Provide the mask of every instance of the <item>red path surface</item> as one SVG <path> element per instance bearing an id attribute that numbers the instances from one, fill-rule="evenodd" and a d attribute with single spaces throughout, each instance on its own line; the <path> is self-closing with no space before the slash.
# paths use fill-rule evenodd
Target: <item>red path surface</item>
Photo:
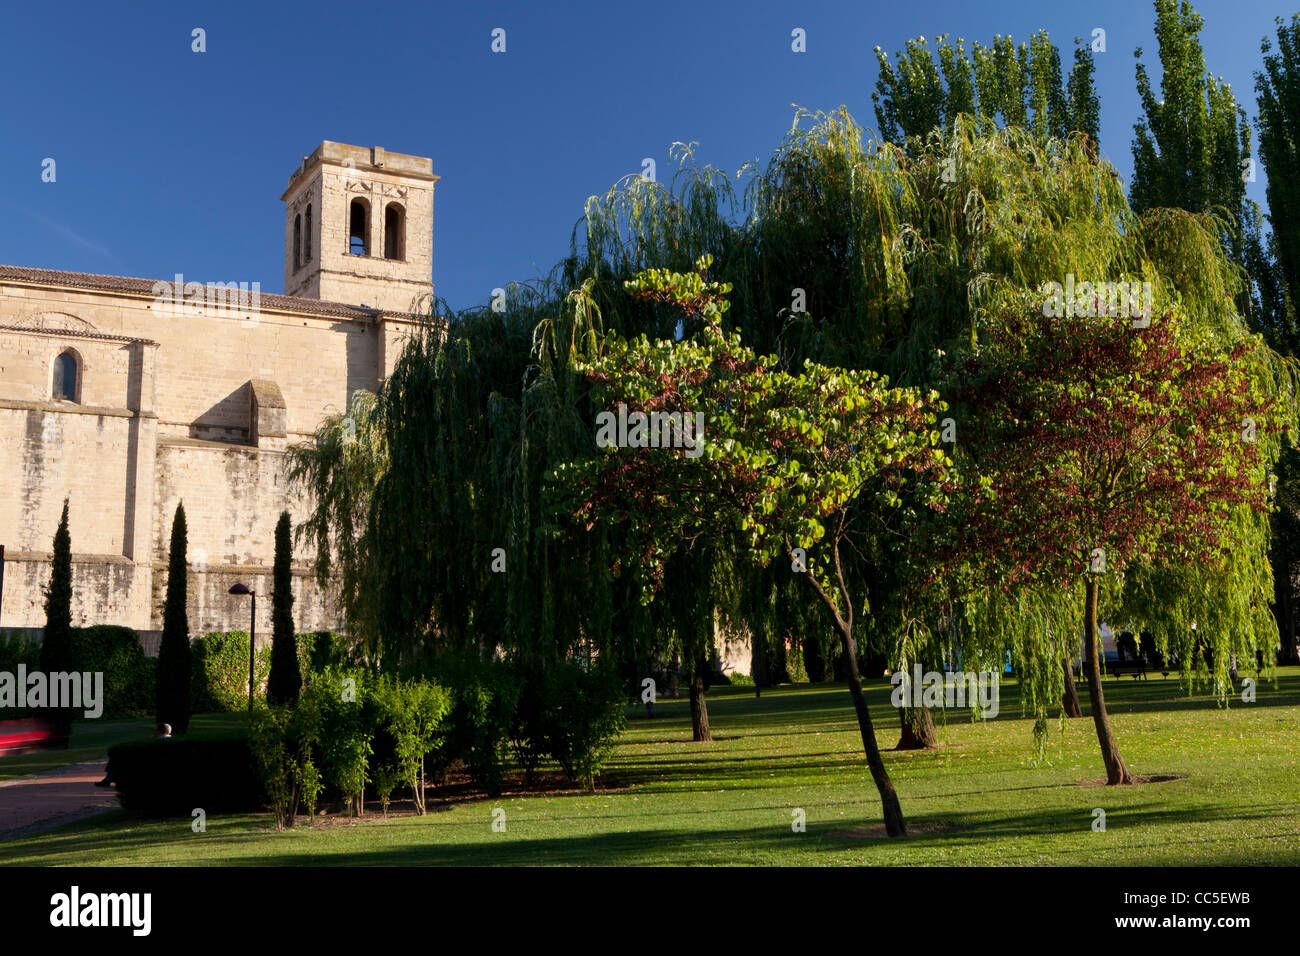
<path id="1" fill-rule="evenodd" d="M 114 788 L 102 788 L 94 785 L 105 775 L 105 759 L 93 762 L 73 765 L 12 781 L 0 782 L 0 840 L 21 834 L 36 832 L 67 820 L 119 806 Z"/>

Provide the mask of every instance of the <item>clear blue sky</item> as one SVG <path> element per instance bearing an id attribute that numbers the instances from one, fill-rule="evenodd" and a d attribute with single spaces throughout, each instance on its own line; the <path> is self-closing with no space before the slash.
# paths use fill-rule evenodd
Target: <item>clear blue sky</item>
<path id="1" fill-rule="evenodd" d="M 1138 0 L 1052 5 L 1041 0 L 866 2 L 513 3 L 163 2 L 7 3 L 0 7 L 0 215 L 0 262 L 14 265 L 203 281 L 260 281 L 265 292 L 282 291 L 283 187 L 301 157 L 325 139 L 432 157 L 436 174 L 433 280 L 455 309 L 487 301 L 493 287 L 543 274 L 564 253 L 585 199 L 654 157 L 661 180 L 668 177 L 672 141 L 699 141 L 697 156 L 733 173 L 745 160 L 767 157 L 791 123 L 794 104 L 823 111 L 844 104 L 864 126 L 874 127 L 875 45 L 895 53 L 909 37 L 945 33 L 987 43 L 999 32 L 1021 39 L 1046 27 L 1068 63 L 1074 36 L 1105 28 L 1108 52 L 1097 57 L 1103 150 L 1126 178 L 1131 170 L 1130 139 L 1138 111 L 1132 49 L 1141 45 L 1154 79 L 1159 76 L 1151 3 Z M 1202 0 L 1196 6 L 1208 21 L 1201 37 L 1211 71 L 1227 79 L 1254 119 L 1253 72 L 1260 67 L 1260 39 L 1293 10 L 1262 0 Z M 191 53 L 192 28 L 206 29 L 207 53 Z M 491 30 L 506 29 L 507 53 L 491 53 Z M 791 53 L 791 29 L 806 30 L 807 53 Z M 57 161 L 57 183 L 40 181 L 45 156 Z M 1262 172 L 1250 195 L 1264 203 Z"/>

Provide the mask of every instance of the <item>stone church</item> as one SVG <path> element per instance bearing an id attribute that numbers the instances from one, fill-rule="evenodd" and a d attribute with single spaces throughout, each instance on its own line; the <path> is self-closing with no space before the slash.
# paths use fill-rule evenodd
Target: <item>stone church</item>
<path id="1" fill-rule="evenodd" d="M 188 520 L 190 633 L 249 627 L 249 602 L 226 592 L 239 581 L 267 599 L 258 603 L 258 635 L 269 635 L 273 532 L 281 510 L 288 508 L 296 525 L 307 506 L 285 488 L 286 447 L 309 440 L 325 416 L 344 411 L 356 389 L 373 390 L 392 369 L 404 340 L 432 299 L 432 231 L 434 176 L 431 159 L 324 141 L 291 175 L 285 192 L 284 295 L 261 294 L 259 282 L 198 284 L 179 275 L 156 280 L 0 265 L 0 546 L 4 547 L 0 627 L 41 627 L 52 543 L 64 499 L 69 499 L 74 591 L 74 625 L 115 624 L 136 628 L 149 646 L 160 631 L 171 523 L 177 504 L 183 502 Z M 299 631 L 338 627 L 338 613 L 310 576 L 309 553 L 294 553 L 295 620 Z"/>

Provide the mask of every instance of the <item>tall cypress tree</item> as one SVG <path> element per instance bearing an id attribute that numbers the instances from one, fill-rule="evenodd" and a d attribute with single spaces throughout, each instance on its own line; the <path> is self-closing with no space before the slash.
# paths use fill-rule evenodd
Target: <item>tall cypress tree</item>
<path id="1" fill-rule="evenodd" d="M 59 523 L 53 542 L 51 577 L 45 600 L 46 619 L 39 660 L 41 671 L 47 675 L 72 671 L 72 649 L 71 606 L 72 590 L 69 521 L 69 506 L 66 498 Z M 51 713 L 57 734 L 65 736 L 71 731 L 73 708 L 59 708 Z"/>
<path id="2" fill-rule="evenodd" d="M 279 519 L 275 533 L 272 604 L 273 642 L 267 695 L 269 703 L 284 704 L 297 702 L 302 682 L 297 655 L 292 607 L 294 599 L 291 588 L 291 556 L 290 515 L 284 510 Z"/>
<path id="3" fill-rule="evenodd" d="M 163 631 L 159 650 L 156 697 L 156 722 L 170 724 L 174 733 L 181 734 L 187 730 L 190 717 L 191 656 L 186 608 L 187 598 L 187 527 L 183 504 L 178 504 L 173 521 L 169 555 L 169 566 L 163 618 Z"/>

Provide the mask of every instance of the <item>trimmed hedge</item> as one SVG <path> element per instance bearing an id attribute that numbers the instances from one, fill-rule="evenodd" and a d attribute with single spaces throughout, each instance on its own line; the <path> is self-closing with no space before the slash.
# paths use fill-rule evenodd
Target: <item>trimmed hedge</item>
<path id="1" fill-rule="evenodd" d="M 191 643 L 192 708 L 194 713 L 233 712 L 245 711 L 248 707 L 249 634 L 244 631 L 212 632 Z M 301 674 L 321 670 L 328 665 L 339 665 L 349 661 L 350 650 L 340 637 L 329 631 L 300 633 L 296 636 L 297 650 Z M 259 698 L 263 702 L 270 670 L 271 648 L 269 642 L 258 649 L 254 664 L 254 677 Z"/>
<path id="2" fill-rule="evenodd" d="M 199 807 L 206 813 L 256 811 L 265 804 L 265 792 L 245 731 L 231 733 L 152 739 L 119 744 L 110 748 L 108 753 L 112 774 L 122 807 L 132 814 L 151 817 L 189 815 Z"/>
<path id="3" fill-rule="evenodd" d="M 153 697 L 157 661 L 145 656 L 136 632 L 131 628 L 108 625 L 73 627 L 71 633 L 72 668 L 77 672 L 104 673 L 104 695 L 102 720 L 153 715 Z M 15 672 L 20 662 L 31 672 L 40 668 L 40 639 L 29 641 L 0 631 L 0 671 Z M 35 710 L 6 710 L 4 717 L 34 716 Z"/>
<path id="4" fill-rule="evenodd" d="M 0 631 L 0 671 L 16 674 L 19 664 L 25 665 L 28 672 L 40 669 L 40 640 L 27 641 L 24 637 L 4 631 Z M 0 715 L 0 719 L 18 719 L 37 715 L 37 711 L 30 708 L 6 708 Z"/>
<path id="5" fill-rule="evenodd" d="M 74 628 L 72 632 L 72 658 L 75 671 L 104 673 L 104 703 L 103 718 L 115 719 L 127 717 L 152 716 L 155 703 L 154 698 L 157 660 L 146 657 L 136 632 L 132 628 L 110 625 L 98 625 L 85 628 Z"/>

